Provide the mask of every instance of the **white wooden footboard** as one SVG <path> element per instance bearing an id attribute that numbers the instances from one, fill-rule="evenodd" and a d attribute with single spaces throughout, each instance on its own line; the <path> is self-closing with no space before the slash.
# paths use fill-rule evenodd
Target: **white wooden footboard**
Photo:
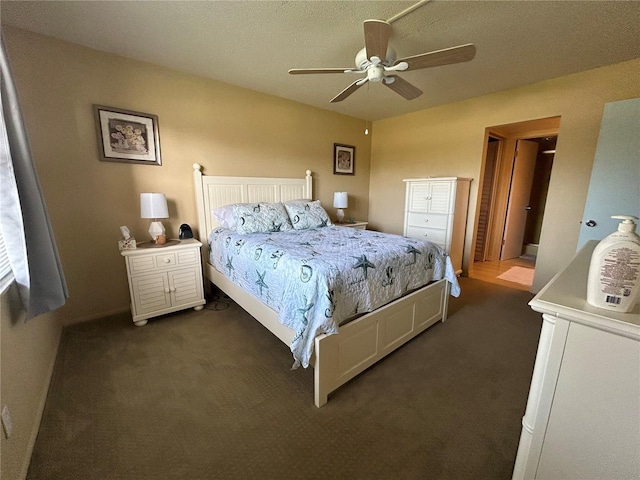
<path id="1" fill-rule="evenodd" d="M 448 281 L 440 280 L 361 317 L 341 327 L 338 335 L 321 335 L 315 339 L 315 403 L 318 408 L 325 404 L 330 393 L 438 321 L 446 319 L 449 290 Z"/>

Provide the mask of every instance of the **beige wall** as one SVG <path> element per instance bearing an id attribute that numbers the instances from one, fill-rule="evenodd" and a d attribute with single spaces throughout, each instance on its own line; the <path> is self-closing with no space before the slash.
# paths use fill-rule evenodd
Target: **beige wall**
<path id="1" fill-rule="evenodd" d="M 20 478 L 26 471 L 59 341 L 60 325 L 96 318 L 130 308 L 125 266 L 117 247 L 121 225 L 128 225 L 137 239 L 146 241 L 148 222 L 139 218 L 139 193 L 153 190 L 167 194 L 171 218 L 164 222 L 169 234 L 175 236 L 182 222 L 197 227 L 191 164 L 199 162 L 208 174 L 304 177 L 306 168 L 313 170 L 315 195 L 333 216 L 332 198 L 335 190 L 350 192 L 348 215 L 364 220 L 368 215 L 370 136 L 364 136 L 364 121 L 198 77 L 100 52 L 4 26 L 3 31 L 36 166 L 51 219 L 71 297 L 63 308 L 24 323 L 14 294 L 8 293 L 1 298 L 2 374 L 1 406 L 8 404 L 15 424 L 12 439 L 2 441 L 1 478 L 9 480 Z M 163 163 L 162 167 L 98 161 L 92 104 L 100 104 L 158 115 Z M 356 146 L 355 176 L 333 175 L 333 142 Z"/>
<path id="2" fill-rule="evenodd" d="M 575 253 L 590 177 L 604 105 L 608 102 L 640 97 L 640 59 L 581 73 L 376 122 L 373 137 L 370 190 L 375 194 L 370 196 L 369 219 L 371 226 L 393 233 L 403 233 L 404 178 L 431 176 L 456 176 L 473 178 L 468 216 L 465 251 L 465 271 L 472 251 L 477 200 L 485 131 L 487 127 L 561 115 L 558 141 L 543 224 L 533 291 L 538 291 Z"/>
<path id="3" fill-rule="evenodd" d="M 7 46 L 36 165 L 50 214 L 70 292 L 69 303 L 58 312 L 66 323 L 93 318 L 128 308 L 129 300 L 124 261 L 116 248 L 121 225 L 127 225 L 138 240 L 147 240 L 148 221 L 139 218 L 139 193 L 151 191 L 166 193 L 171 218 L 164 222 L 169 235 L 177 236 L 179 224 L 186 223 L 196 227 L 196 209 L 193 190 L 192 163 L 199 162 L 207 174 L 304 177 L 306 168 L 314 173 L 314 193 L 332 216 L 333 191 L 344 190 L 350 193 L 349 215 L 366 220 L 368 213 L 370 137 L 364 135 L 365 121 L 190 75 L 104 53 L 19 30 L 6 28 Z M 92 103 L 159 115 L 162 167 L 98 161 Z M 356 172 L 355 176 L 333 175 L 333 142 L 356 146 Z"/>

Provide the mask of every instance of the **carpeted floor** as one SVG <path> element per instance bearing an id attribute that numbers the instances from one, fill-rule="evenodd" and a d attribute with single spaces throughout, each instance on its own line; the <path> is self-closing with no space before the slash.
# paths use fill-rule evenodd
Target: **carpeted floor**
<path id="1" fill-rule="evenodd" d="M 436 325 L 331 395 L 327 405 L 318 410 L 313 404 L 313 370 L 292 370 L 289 349 L 232 302 L 211 302 L 203 312 L 188 311 L 152 320 L 144 327 L 135 327 L 126 315 L 68 327 L 64 330 L 44 415 L 27 478 L 31 480 L 266 479 L 511 479 L 542 318 L 527 306 L 532 294 L 462 277 L 462 296 L 451 301 L 449 320 Z"/>

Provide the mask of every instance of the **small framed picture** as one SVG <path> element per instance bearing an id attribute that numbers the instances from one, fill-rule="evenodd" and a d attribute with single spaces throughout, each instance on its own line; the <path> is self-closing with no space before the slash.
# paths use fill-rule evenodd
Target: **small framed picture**
<path id="1" fill-rule="evenodd" d="M 353 146 L 338 144 L 334 144 L 334 166 L 333 173 L 335 174 L 354 175 L 355 171 L 355 147 Z"/>
<path id="2" fill-rule="evenodd" d="M 156 115 L 97 105 L 93 105 L 98 141 L 100 161 L 131 163 L 153 165 L 161 165 L 158 119 Z"/>

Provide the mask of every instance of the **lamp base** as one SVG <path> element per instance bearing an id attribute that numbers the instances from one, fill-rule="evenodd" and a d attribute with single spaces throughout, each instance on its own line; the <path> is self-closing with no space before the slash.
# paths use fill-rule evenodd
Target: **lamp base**
<path id="1" fill-rule="evenodd" d="M 338 208 L 336 212 L 337 223 L 343 223 L 345 213 L 344 215 L 344 213 L 343 209 Z"/>
<path id="2" fill-rule="evenodd" d="M 157 243 L 159 237 L 164 237 L 165 242 L 166 240 L 165 233 L 165 229 L 161 221 L 152 221 L 148 231 L 153 241 Z"/>

